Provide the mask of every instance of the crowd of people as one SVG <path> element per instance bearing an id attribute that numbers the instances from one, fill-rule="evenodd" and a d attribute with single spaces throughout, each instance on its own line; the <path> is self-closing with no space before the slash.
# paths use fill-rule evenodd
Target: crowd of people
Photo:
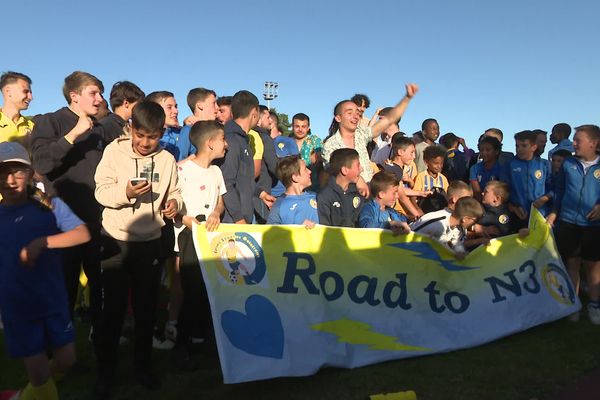
<path id="1" fill-rule="evenodd" d="M 464 139 L 453 133 L 441 134 L 436 119 L 423 120 L 422 129 L 410 136 L 402 132 L 398 123 L 419 90 L 416 84 L 406 84 L 406 93 L 395 106 L 378 109 L 370 120 L 365 114 L 371 100 L 361 93 L 336 104 L 328 136 L 323 140 L 311 131 L 309 115 L 299 112 L 292 117 L 291 135 L 282 134 L 278 114 L 259 104 L 257 97 L 246 89 L 221 98 L 211 89 L 193 88 L 186 98 L 191 113 L 180 126 L 178 105 L 173 92 L 157 91 L 146 95 L 136 84 L 126 81 L 114 83 L 106 102 L 103 83 L 90 73 L 76 71 L 65 78 L 63 89 L 66 106 L 56 111 L 30 118 L 23 115 L 32 100 L 31 79 L 22 73 L 6 72 L 0 78 L 3 103 L 0 114 L 0 308 L 8 356 L 23 359 L 30 383 L 12 397 L 26 399 L 58 399 L 56 383 L 75 361 L 73 314 L 82 268 L 88 278 L 90 294 L 91 339 L 97 359 L 97 379 L 93 396 L 98 399 L 110 398 L 115 384 L 121 333 L 129 303 L 134 316 L 134 365 L 136 381 L 152 391 L 162 387 L 151 361 L 159 286 L 164 268 L 173 270 L 169 309 L 163 336 L 173 344 L 179 368 L 194 368 L 188 350 L 193 337 L 210 338 L 212 328 L 208 301 L 191 234 L 194 223 L 204 223 L 209 232 L 222 224 L 299 224 L 311 230 L 317 224 L 345 227 L 390 229 L 396 236 L 412 232 L 427 235 L 443 244 L 461 260 L 473 249 L 498 237 L 515 233 L 525 235 L 531 208 L 537 208 L 554 228 L 558 249 L 578 292 L 582 265 L 586 272 L 589 320 L 600 325 L 600 250 L 596 244 L 600 229 L 600 127 L 591 124 L 576 127 L 572 142 L 569 124 L 556 123 L 549 136 L 554 146 L 544 160 L 547 131 L 526 129 L 514 135 L 516 155 L 502 150 L 503 132 L 495 127 L 484 131 L 477 144 L 478 153 L 468 147 Z M 252 273 L 232 253 L 230 280 L 253 284 Z"/>

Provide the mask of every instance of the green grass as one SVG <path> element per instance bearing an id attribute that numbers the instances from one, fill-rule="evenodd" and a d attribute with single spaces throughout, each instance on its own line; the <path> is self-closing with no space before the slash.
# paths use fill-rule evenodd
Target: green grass
<path id="1" fill-rule="evenodd" d="M 223 385 L 218 359 L 201 351 L 194 356 L 202 365 L 198 371 L 190 373 L 176 373 L 169 351 L 154 351 L 155 370 L 161 372 L 163 388 L 160 392 L 152 393 L 134 383 L 131 362 L 132 346 L 121 346 L 121 362 L 118 373 L 119 383 L 116 389 L 116 399 L 179 399 L 317 399 L 366 399 L 370 394 L 415 390 L 419 399 L 545 399 L 592 370 L 600 367 L 600 329 L 583 319 L 578 324 L 563 320 L 535 328 L 477 348 L 411 359 L 388 362 L 351 370 L 327 368 L 310 377 L 286 378 L 232 385 Z M 87 341 L 88 325 L 78 324 L 77 346 L 79 363 L 90 370 L 71 372 L 59 386 L 62 399 L 89 399 L 95 378 L 95 365 L 91 346 Z M 0 389 L 22 387 L 26 382 L 24 370 L 20 362 L 7 359 L 5 352 L 0 359 Z"/>

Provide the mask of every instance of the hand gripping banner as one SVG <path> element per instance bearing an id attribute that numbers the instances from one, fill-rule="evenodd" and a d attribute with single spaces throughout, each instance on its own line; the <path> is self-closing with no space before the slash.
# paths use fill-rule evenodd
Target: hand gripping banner
<path id="1" fill-rule="evenodd" d="M 318 226 L 310 230 L 300 226 L 282 226 L 222 224 L 216 232 L 206 232 L 203 225 L 195 225 L 194 242 L 209 296 L 218 350 L 225 383 L 235 383 L 284 376 L 307 376 L 326 366 L 353 368 L 384 361 L 438 353 L 476 346 L 568 315 L 580 309 L 580 303 L 558 254 L 550 228 L 538 212 L 533 209 L 530 221 L 530 234 L 522 239 L 515 235 L 492 240 L 488 246 L 480 246 L 460 262 L 443 245 L 418 234 L 393 236 L 389 231 Z"/>

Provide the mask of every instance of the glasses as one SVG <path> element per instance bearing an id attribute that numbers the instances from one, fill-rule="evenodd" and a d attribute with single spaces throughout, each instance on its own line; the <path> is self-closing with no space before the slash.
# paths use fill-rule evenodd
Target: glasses
<path id="1" fill-rule="evenodd" d="M 4 170 L 0 170 L 0 181 L 5 181 L 7 180 L 9 175 L 12 175 L 14 179 L 16 179 L 21 180 L 26 178 L 29 174 L 29 169 L 27 168 L 11 168 Z"/>

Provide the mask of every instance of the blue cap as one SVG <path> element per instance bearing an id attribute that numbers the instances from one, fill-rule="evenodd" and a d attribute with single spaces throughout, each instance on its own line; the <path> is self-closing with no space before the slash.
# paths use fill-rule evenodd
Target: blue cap
<path id="1" fill-rule="evenodd" d="M 275 147 L 276 155 L 279 158 L 285 158 L 283 157 L 298 155 L 299 151 L 296 143 L 294 139 L 290 137 L 284 136 L 279 136 L 274 139 L 274 143 Z"/>

